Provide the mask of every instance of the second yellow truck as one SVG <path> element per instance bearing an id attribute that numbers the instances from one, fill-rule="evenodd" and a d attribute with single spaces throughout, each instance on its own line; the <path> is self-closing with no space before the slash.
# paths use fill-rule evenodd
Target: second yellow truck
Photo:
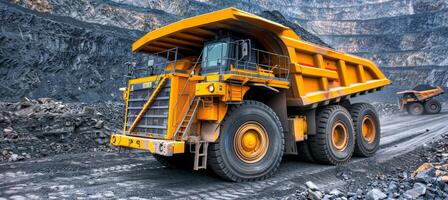
<path id="1" fill-rule="evenodd" d="M 304 41 L 291 29 L 282 25 L 234 8 L 230 8 L 182 20 L 150 32 L 132 44 L 132 51 L 148 54 L 146 66 L 131 66 L 127 88 L 121 88 L 126 108 L 123 132 L 112 135 L 110 141 L 113 146 L 148 150 L 164 165 L 178 167 L 190 165 L 196 170 L 209 167 L 222 178 L 233 181 L 247 181 L 260 180 L 271 176 L 278 168 L 284 154 L 294 154 L 321 163 L 339 165 L 347 162 L 354 155 L 371 156 L 378 150 L 380 137 L 380 125 L 376 111 L 371 105 L 363 103 L 351 104 L 350 98 L 376 91 L 391 83 L 373 62 L 369 60 L 328 49 Z"/>

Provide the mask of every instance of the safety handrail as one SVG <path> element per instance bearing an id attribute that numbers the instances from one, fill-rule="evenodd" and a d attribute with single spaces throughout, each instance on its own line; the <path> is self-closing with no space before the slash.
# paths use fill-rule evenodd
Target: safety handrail
<path id="1" fill-rule="evenodd" d="M 190 80 L 189 78 L 188 78 L 185 83 L 180 93 L 179 94 L 175 104 L 174 108 L 178 108 L 177 107 L 180 101 L 180 96 L 181 98 L 184 94 L 186 88 Z M 194 74 L 197 66 L 199 62 L 200 58 L 201 59 L 203 52 L 202 50 L 192 69 L 192 73 Z M 194 98 L 191 99 L 194 100 Z M 180 123 L 179 126 L 181 125 Z M 175 125 L 177 125 L 176 123 Z"/>

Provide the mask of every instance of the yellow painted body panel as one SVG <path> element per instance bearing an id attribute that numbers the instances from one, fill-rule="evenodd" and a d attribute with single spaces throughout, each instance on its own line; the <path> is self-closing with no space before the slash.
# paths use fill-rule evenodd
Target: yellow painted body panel
<path id="1" fill-rule="evenodd" d="M 305 117 L 301 117 L 297 116 L 298 117 L 288 119 L 289 125 L 290 125 L 290 129 L 294 134 L 295 141 L 297 142 L 305 140 L 306 132 L 307 132 L 306 121 Z"/>
<path id="2" fill-rule="evenodd" d="M 185 142 L 183 141 L 164 140 L 156 139 L 143 138 L 139 137 L 127 136 L 119 134 L 113 134 L 111 137 L 110 144 L 114 146 L 130 148 L 144 150 L 146 150 L 152 153 L 168 156 L 175 154 L 184 153 L 185 149 Z"/>
<path id="3" fill-rule="evenodd" d="M 245 94 L 249 89 L 251 87 L 247 86 L 231 85 L 231 84 L 223 82 L 203 82 L 201 83 L 197 83 L 196 85 L 195 96 L 205 97 L 212 96 L 217 96 L 221 98 L 221 101 L 227 102 L 228 101 L 242 101 Z M 209 87 L 213 87 L 214 89 L 213 91 L 209 91 Z"/>

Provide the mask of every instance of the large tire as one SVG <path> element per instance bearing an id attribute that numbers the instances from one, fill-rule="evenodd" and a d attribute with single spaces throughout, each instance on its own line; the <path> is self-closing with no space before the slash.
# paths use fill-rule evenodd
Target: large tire
<path id="1" fill-rule="evenodd" d="M 372 105 L 365 103 L 358 103 L 352 105 L 349 110 L 353 121 L 355 132 L 355 146 L 354 153 L 356 156 L 369 157 L 374 155 L 379 148 L 380 138 L 381 137 L 380 122 L 378 118 L 378 115 L 375 109 Z"/>
<path id="2" fill-rule="evenodd" d="M 437 100 L 435 99 L 431 99 L 427 101 L 424 104 L 424 109 L 427 114 L 436 114 L 440 112 L 442 107 L 441 103 Z"/>
<path id="3" fill-rule="evenodd" d="M 192 154 L 185 152 L 187 153 L 181 154 L 176 154 L 172 156 L 166 156 L 155 154 L 153 154 L 153 156 L 159 163 L 168 168 L 173 169 L 192 169 L 193 167 L 193 156 L 190 155 Z"/>
<path id="4" fill-rule="evenodd" d="M 284 150 L 284 140 L 283 129 L 279 119 L 273 110 L 264 104 L 256 101 L 245 101 L 240 105 L 232 106 L 229 110 L 226 117 L 221 125 L 221 132 L 217 141 L 209 146 L 208 163 L 211 169 L 218 175 L 224 179 L 237 182 L 261 180 L 268 178 L 277 170 L 281 162 Z"/>
<path id="5" fill-rule="evenodd" d="M 313 157 L 317 162 L 327 164 L 340 165 L 348 162 L 352 155 L 354 150 L 354 143 L 355 145 L 353 123 L 349 113 L 346 108 L 338 105 L 331 105 L 320 110 L 317 116 L 317 130 L 316 135 L 310 135 L 309 137 L 311 150 L 312 150 Z"/>
<path id="6" fill-rule="evenodd" d="M 298 142 L 297 145 L 297 149 L 299 158 L 301 161 L 310 162 L 315 162 L 315 161 L 312 155 L 309 143 L 309 140 L 304 140 L 306 141 Z"/>
<path id="7" fill-rule="evenodd" d="M 414 102 L 407 105 L 407 112 L 411 115 L 419 115 L 423 114 L 424 110 L 424 107 L 422 103 L 418 102 Z"/>

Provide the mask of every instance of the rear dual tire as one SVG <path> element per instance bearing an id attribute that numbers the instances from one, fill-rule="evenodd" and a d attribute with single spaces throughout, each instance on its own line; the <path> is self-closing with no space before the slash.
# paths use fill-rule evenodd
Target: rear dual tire
<path id="1" fill-rule="evenodd" d="M 429 114 L 435 114 L 440 113 L 442 107 L 441 104 L 438 100 L 434 99 L 431 99 L 423 103 L 421 102 L 414 102 L 410 103 L 407 107 L 407 112 L 412 115 L 420 115 L 424 113 Z"/>
<path id="2" fill-rule="evenodd" d="M 370 157 L 374 155 L 379 148 L 380 139 L 381 135 L 380 124 L 379 120 L 378 115 L 375 109 L 372 105 L 365 103 L 352 104 L 349 110 L 353 121 L 355 133 L 355 144 L 354 155 L 364 157 Z"/>
<path id="3" fill-rule="evenodd" d="M 309 135 L 309 139 L 312 156 L 317 162 L 325 164 L 340 165 L 348 162 L 352 155 L 354 150 L 355 138 L 353 124 L 350 114 L 344 107 L 337 105 L 330 105 L 319 111 L 317 117 L 317 130 L 315 135 Z"/>
<path id="4" fill-rule="evenodd" d="M 379 118 L 375 109 L 372 105 L 365 103 L 358 103 L 348 106 L 349 110 L 339 105 L 334 105 L 328 106 L 320 111 L 317 116 L 317 131 L 316 135 L 309 135 L 309 141 L 299 142 L 298 150 L 301 158 L 306 161 L 315 161 L 326 164 L 340 165 L 348 162 L 352 155 L 367 157 L 373 156 L 379 148 L 380 139 L 381 135 Z"/>

